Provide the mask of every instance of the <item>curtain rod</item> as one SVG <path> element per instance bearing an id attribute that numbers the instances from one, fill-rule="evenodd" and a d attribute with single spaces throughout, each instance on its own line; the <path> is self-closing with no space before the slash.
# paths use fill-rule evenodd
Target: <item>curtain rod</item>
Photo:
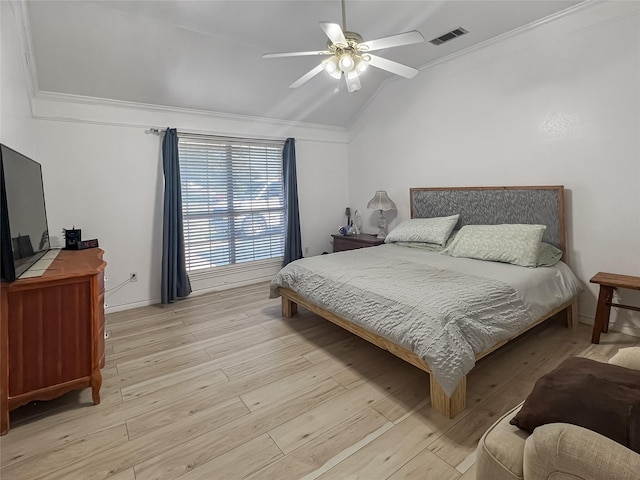
<path id="1" fill-rule="evenodd" d="M 187 136 L 208 138 L 213 137 L 242 141 L 246 141 L 247 139 L 271 142 L 276 141 L 281 141 L 283 142 L 287 139 L 283 138 L 265 138 L 247 137 L 247 138 L 213 134 L 200 133 L 177 130 L 177 134 L 183 134 Z M 166 129 L 160 129 L 152 127 L 145 131 L 146 134 L 161 135 L 165 133 Z"/>

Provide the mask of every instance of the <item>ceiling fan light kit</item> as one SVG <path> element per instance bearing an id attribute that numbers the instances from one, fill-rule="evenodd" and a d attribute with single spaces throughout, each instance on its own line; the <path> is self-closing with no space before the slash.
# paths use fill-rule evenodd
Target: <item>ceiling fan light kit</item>
<path id="1" fill-rule="evenodd" d="M 365 42 L 358 33 L 346 31 L 345 12 L 345 0 L 342 0 L 342 27 L 338 24 L 326 22 L 320 22 L 321 27 L 329 39 L 327 43 L 327 50 L 319 51 L 296 52 L 265 54 L 262 58 L 273 58 L 297 56 L 322 55 L 330 56 L 290 85 L 290 88 L 297 88 L 323 71 L 333 78 L 339 80 L 344 76 L 348 92 L 354 92 L 360 90 L 361 86 L 359 76 L 366 71 L 369 65 L 408 78 L 412 78 L 418 73 L 417 69 L 377 56 L 369 54 L 370 51 L 424 42 L 424 36 L 416 30 Z"/>

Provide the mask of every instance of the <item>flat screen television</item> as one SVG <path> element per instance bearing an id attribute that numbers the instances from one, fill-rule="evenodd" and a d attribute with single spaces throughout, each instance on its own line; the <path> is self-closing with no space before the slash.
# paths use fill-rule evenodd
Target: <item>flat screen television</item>
<path id="1" fill-rule="evenodd" d="M 1 216 L 0 229 L 1 275 L 3 281 L 12 282 L 28 269 L 50 249 L 48 228 L 41 168 L 41 164 L 0 143 L 0 210 Z"/>

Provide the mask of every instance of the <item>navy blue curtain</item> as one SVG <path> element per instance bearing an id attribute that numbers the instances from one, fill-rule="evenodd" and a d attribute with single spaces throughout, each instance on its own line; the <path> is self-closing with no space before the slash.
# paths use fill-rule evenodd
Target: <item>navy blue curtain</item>
<path id="1" fill-rule="evenodd" d="M 167 128 L 164 137 L 162 145 L 164 180 L 163 238 L 162 267 L 161 294 L 161 300 L 163 304 L 172 303 L 179 298 L 188 296 L 192 291 L 185 264 L 185 250 L 182 217 L 182 207 L 178 147 L 178 138 L 176 129 Z"/>
<path id="2" fill-rule="evenodd" d="M 283 168 L 284 190 L 285 214 L 285 230 L 283 266 L 295 260 L 302 258 L 302 248 L 298 202 L 298 196 L 296 166 L 295 138 L 288 138 L 285 143 L 283 150 Z"/>

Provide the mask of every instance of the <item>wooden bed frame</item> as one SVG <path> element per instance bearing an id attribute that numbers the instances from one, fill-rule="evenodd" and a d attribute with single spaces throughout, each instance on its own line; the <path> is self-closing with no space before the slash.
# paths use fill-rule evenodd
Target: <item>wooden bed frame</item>
<path id="1" fill-rule="evenodd" d="M 411 218 L 425 218 L 461 214 L 457 228 L 467 224 L 491 224 L 514 223 L 544 224 L 548 226 L 543 240 L 563 250 L 563 260 L 567 262 L 566 247 L 566 234 L 564 226 L 563 186 L 533 186 L 529 187 L 475 187 L 441 188 L 410 188 Z M 405 361 L 430 374 L 430 396 L 432 408 L 452 419 L 466 408 L 466 375 L 460 382 L 453 394 L 449 398 L 431 372 L 429 365 L 413 352 L 330 312 L 306 300 L 291 289 L 280 287 L 279 292 L 282 298 L 282 316 L 289 319 L 298 312 L 298 304 L 379 347 L 388 351 Z M 547 313 L 517 334 L 494 345 L 489 349 L 476 356 L 477 361 L 549 318 L 561 312 L 565 312 L 568 327 L 574 328 L 578 321 L 578 305 L 576 297 Z"/>

